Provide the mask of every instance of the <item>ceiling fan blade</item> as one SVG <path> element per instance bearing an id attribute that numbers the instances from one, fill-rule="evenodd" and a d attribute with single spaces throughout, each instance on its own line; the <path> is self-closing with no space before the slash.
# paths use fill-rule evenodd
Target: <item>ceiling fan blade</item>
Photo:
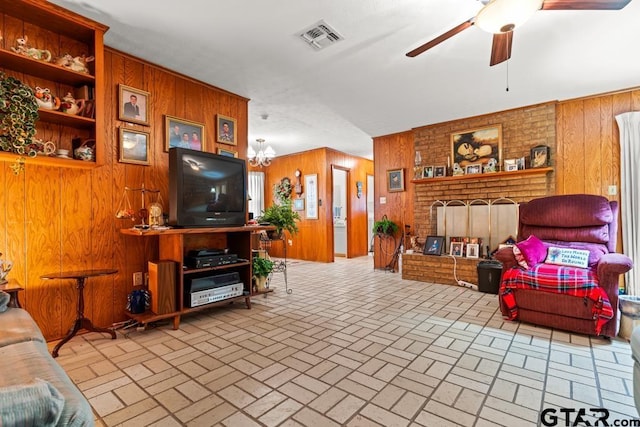
<path id="1" fill-rule="evenodd" d="M 508 31 L 510 32 L 495 34 L 493 36 L 493 41 L 491 55 L 490 66 L 496 65 L 509 59 L 511 56 L 513 33 L 513 31 Z"/>
<path id="2" fill-rule="evenodd" d="M 432 40 L 407 53 L 406 56 L 410 57 L 414 57 L 437 45 L 442 42 L 455 35 L 459 33 L 473 25 L 473 17 Z"/>
<path id="3" fill-rule="evenodd" d="M 632 0 L 544 0 L 541 10 L 618 10 L 623 8 Z"/>

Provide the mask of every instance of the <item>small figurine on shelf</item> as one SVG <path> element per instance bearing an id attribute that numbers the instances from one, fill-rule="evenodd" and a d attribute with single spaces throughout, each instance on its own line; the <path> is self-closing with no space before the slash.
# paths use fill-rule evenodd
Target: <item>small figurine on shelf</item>
<path id="1" fill-rule="evenodd" d="M 12 51 L 19 54 L 38 60 L 46 62 L 50 62 L 52 58 L 51 51 L 44 49 L 39 49 L 28 46 L 28 38 L 25 34 L 22 38 L 16 38 L 16 47 L 11 47 Z"/>
<path id="2" fill-rule="evenodd" d="M 38 86 L 35 89 L 35 96 L 38 107 L 42 109 L 53 110 L 59 110 L 61 103 L 61 99 L 51 94 L 50 88 L 42 88 Z"/>
<path id="3" fill-rule="evenodd" d="M 459 163 L 455 162 L 453 165 L 453 169 L 452 174 L 453 176 L 457 176 L 464 175 L 464 169 L 461 168 L 463 167 L 460 167 Z"/>
<path id="4" fill-rule="evenodd" d="M 67 53 L 59 57 L 55 60 L 55 64 L 63 67 L 68 68 L 74 71 L 82 73 L 89 73 L 89 68 L 88 70 L 87 64 L 95 60 L 95 56 L 88 56 L 84 55 L 76 56 L 75 57 Z"/>
<path id="5" fill-rule="evenodd" d="M 497 170 L 497 160 L 494 158 L 490 158 L 488 162 L 483 166 L 483 173 L 496 172 Z"/>

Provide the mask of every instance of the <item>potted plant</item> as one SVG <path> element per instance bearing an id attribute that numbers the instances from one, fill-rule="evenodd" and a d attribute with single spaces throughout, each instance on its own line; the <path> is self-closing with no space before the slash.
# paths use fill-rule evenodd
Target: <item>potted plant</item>
<path id="1" fill-rule="evenodd" d="M 35 155 L 35 151 L 32 146 L 34 137 L 36 132 L 35 123 L 39 119 L 38 110 L 38 106 L 34 92 L 31 88 L 19 80 L 0 71 L 0 150 L 12 152 L 19 154 L 26 154 Z"/>
<path id="2" fill-rule="evenodd" d="M 268 207 L 263 213 L 259 220 L 260 223 L 268 223 L 276 227 L 276 231 L 275 234 L 278 239 L 281 236 L 283 231 L 287 231 L 292 235 L 297 233 L 298 229 L 296 221 L 300 221 L 300 217 L 298 213 L 292 209 L 292 202 L 289 200 L 279 204 L 274 204 Z"/>
<path id="3" fill-rule="evenodd" d="M 252 263 L 252 273 L 256 283 L 256 287 L 258 291 L 264 291 L 266 288 L 266 281 L 269 274 L 273 271 L 275 263 L 271 260 L 264 257 L 254 256 Z"/>
<path id="4" fill-rule="evenodd" d="M 398 225 L 394 222 L 388 219 L 385 214 L 381 219 L 374 222 L 373 230 L 372 231 L 377 234 L 394 235 L 399 229 Z"/>

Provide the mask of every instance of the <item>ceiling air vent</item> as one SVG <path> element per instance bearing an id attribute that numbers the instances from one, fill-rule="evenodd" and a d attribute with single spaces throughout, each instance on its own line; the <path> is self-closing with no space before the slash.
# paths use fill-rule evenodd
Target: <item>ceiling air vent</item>
<path id="1" fill-rule="evenodd" d="M 300 32 L 299 37 L 306 43 L 316 50 L 320 50 L 326 47 L 336 43 L 344 39 L 337 31 L 323 21 L 322 20 L 312 26 Z"/>

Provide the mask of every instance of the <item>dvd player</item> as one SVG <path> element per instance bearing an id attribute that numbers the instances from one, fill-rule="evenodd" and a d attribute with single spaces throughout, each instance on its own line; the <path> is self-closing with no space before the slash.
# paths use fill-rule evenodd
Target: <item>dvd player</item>
<path id="1" fill-rule="evenodd" d="M 185 257 L 185 265 L 190 268 L 204 268 L 213 267 L 230 264 L 238 262 L 238 258 L 237 254 L 223 254 L 217 255 L 191 256 Z"/>

